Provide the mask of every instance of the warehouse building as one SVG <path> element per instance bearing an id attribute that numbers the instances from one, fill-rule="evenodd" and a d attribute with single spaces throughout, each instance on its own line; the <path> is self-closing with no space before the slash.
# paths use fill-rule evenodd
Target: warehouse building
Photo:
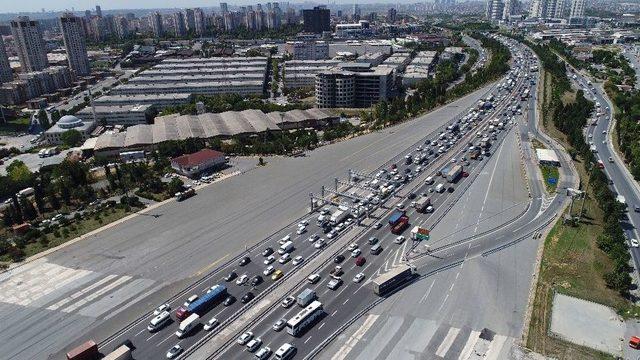
<path id="1" fill-rule="evenodd" d="M 130 126 L 140 124 L 146 124 L 151 122 L 153 114 L 153 105 L 149 104 L 135 104 L 131 105 L 121 105 L 99 106 L 94 106 L 96 121 L 97 119 L 97 124 Z M 78 111 L 75 115 L 84 121 L 93 121 L 93 110 L 89 107 Z"/>
<path id="2" fill-rule="evenodd" d="M 187 154 L 171 159 L 171 167 L 179 173 L 185 176 L 192 178 L 205 171 L 222 167 L 226 164 L 226 158 L 224 153 L 210 149 L 203 149 L 195 153 Z"/>
<path id="3" fill-rule="evenodd" d="M 192 95 L 187 93 L 173 93 L 169 94 L 148 94 L 126 95 L 105 95 L 93 100 L 96 106 L 117 106 L 145 104 L 152 105 L 157 109 L 160 110 L 167 107 L 186 104 L 192 101 Z"/>
<path id="4" fill-rule="evenodd" d="M 263 95 L 265 85 L 264 81 L 248 80 L 233 80 L 231 81 L 214 81 L 200 82 L 158 83 L 140 84 L 130 83 L 121 85 L 111 90 L 111 94 L 116 95 L 160 94 L 177 93 L 184 93 L 200 95 L 238 94 L 244 96 L 249 96 L 254 95 L 259 96 Z"/>

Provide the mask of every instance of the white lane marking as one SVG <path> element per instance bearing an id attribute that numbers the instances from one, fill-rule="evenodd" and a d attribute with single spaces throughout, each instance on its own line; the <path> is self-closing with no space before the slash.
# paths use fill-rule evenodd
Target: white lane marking
<path id="1" fill-rule="evenodd" d="M 133 277 L 129 276 L 124 276 L 117 279 L 117 280 L 80 300 L 72 304 L 61 310 L 61 311 L 66 312 L 71 312 L 90 302 L 94 300 L 113 289 L 123 284 L 128 281 Z"/>
<path id="2" fill-rule="evenodd" d="M 333 317 L 337 312 L 337 310 L 336 310 L 329 316 Z"/>
<path id="3" fill-rule="evenodd" d="M 148 329 L 144 329 L 143 327 L 143 329 L 139 331 L 139 332 L 135 334 L 135 337 L 139 336 L 142 332 L 146 331 Z"/>
<path id="4" fill-rule="evenodd" d="M 432 283 L 428 289 L 420 300 L 419 303 L 423 303 L 426 300 L 430 293 L 435 283 L 435 278 Z"/>
<path id="5" fill-rule="evenodd" d="M 160 333 L 157 332 L 155 333 L 146 339 L 147 342 L 154 337 Z"/>
<path id="6" fill-rule="evenodd" d="M 349 298 L 347 298 L 343 303 L 344 306 L 349 300 Z"/>
<path id="7" fill-rule="evenodd" d="M 111 280 L 119 275 L 110 275 L 89 286 L 76 292 L 54 304 L 53 304 L 46 308 L 49 310 L 56 310 L 71 301 L 76 299 L 85 294 L 92 291 L 94 289 L 101 286 L 107 282 L 111 281 Z"/>
<path id="8" fill-rule="evenodd" d="M 323 323 L 319 325 L 318 330 L 320 330 L 326 323 L 327 322 L 323 322 Z"/>
<path id="9" fill-rule="evenodd" d="M 450 328 L 445 338 L 438 348 L 435 354 L 439 356 L 444 358 L 454 341 L 461 329 L 453 327 L 451 328 Z"/>
<path id="10" fill-rule="evenodd" d="M 373 325 L 376 321 L 378 319 L 379 315 L 370 314 L 365 320 L 363 324 L 358 329 L 344 344 L 335 354 L 330 360 L 344 360 L 347 356 L 357 343 L 364 335 Z"/>
<path id="11" fill-rule="evenodd" d="M 172 334 L 168 336 L 168 337 L 161 341 L 157 344 L 156 343 L 156 347 L 158 347 L 163 343 L 171 338 L 175 336 L 176 335 L 172 333 Z"/>
<path id="12" fill-rule="evenodd" d="M 312 337 L 313 336 L 309 336 L 304 342 L 305 345 Z"/>
<path id="13" fill-rule="evenodd" d="M 440 312 L 443 308 L 449 296 L 449 294 L 446 294 L 446 295 L 440 307 L 439 308 L 438 312 Z"/>
<path id="14" fill-rule="evenodd" d="M 449 292 L 451 292 L 455 284 L 455 282 L 452 282 L 451 286 L 450 287 Z"/>
<path id="15" fill-rule="evenodd" d="M 458 360 L 466 360 L 470 357 L 475 345 L 478 341 L 480 332 L 478 331 L 471 331 L 470 335 L 463 349 L 458 358 Z"/>

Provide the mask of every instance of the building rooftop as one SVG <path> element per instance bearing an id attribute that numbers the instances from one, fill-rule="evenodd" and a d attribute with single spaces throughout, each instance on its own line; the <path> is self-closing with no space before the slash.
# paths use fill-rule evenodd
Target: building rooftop
<path id="1" fill-rule="evenodd" d="M 195 167 L 209 160 L 226 156 L 224 153 L 215 150 L 209 149 L 203 149 L 195 153 L 187 154 L 171 159 L 172 162 L 177 164 L 183 168 L 190 168 Z"/>

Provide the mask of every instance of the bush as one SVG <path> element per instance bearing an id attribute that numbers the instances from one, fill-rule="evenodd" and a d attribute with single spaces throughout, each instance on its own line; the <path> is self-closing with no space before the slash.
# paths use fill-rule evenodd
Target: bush
<path id="1" fill-rule="evenodd" d="M 60 238 L 61 236 L 60 232 L 57 228 L 53 233 L 53 234 L 56 238 Z"/>

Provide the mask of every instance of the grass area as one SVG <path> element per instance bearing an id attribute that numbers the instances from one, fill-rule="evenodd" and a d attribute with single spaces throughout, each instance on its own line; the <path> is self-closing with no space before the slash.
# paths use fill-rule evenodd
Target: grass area
<path id="1" fill-rule="evenodd" d="M 154 201 L 159 202 L 163 201 L 171 197 L 170 195 L 165 192 L 157 194 L 155 193 L 150 192 L 146 192 L 138 190 L 135 194 L 140 197 Z"/>
<path id="2" fill-rule="evenodd" d="M 533 138 L 531 141 L 532 145 L 534 149 L 546 149 L 546 147 L 542 142 L 537 139 Z"/>
<path id="3" fill-rule="evenodd" d="M 557 183 L 559 179 L 559 171 L 556 166 L 544 165 L 540 165 L 540 167 L 544 180 L 545 185 L 548 192 L 551 193 L 555 192 L 557 187 Z M 548 179 L 556 179 L 556 183 L 550 183 Z"/>
<path id="4" fill-rule="evenodd" d="M 17 133 L 24 132 L 28 131 L 30 119 L 28 116 L 23 118 L 18 118 L 9 120 L 5 123 L 0 123 L 0 133 L 8 134 L 12 134 Z"/>

